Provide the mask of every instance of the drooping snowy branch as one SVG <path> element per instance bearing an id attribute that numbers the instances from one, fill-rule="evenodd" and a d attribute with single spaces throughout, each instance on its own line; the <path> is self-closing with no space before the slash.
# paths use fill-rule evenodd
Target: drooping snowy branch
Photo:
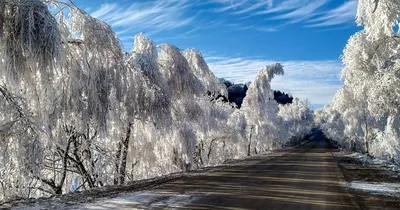
<path id="1" fill-rule="evenodd" d="M 0 38 L 1 54 L 4 60 L 0 72 L 5 75 L 7 79 L 18 81 L 23 79 L 29 82 L 30 77 L 35 76 L 31 71 L 39 71 L 43 79 L 48 81 L 51 69 L 56 65 L 55 61 L 60 58 L 62 47 L 60 31 L 56 20 L 48 9 L 46 4 L 39 0 L 5 0 L 0 3 Z"/>

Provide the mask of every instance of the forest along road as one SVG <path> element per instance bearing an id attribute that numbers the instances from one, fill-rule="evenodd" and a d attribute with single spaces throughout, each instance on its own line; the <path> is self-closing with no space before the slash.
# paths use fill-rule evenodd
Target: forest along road
<path id="1" fill-rule="evenodd" d="M 356 201 L 344 186 L 345 180 L 332 155 L 327 140 L 321 135 L 317 135 L 315 139 L 304 145 L 282 155 L 271 157 L 260 157 L 255 161 L 237 165 L 224 167 L 220 170 L 203 175 L 178 180 L 161 185 L 147 191 L 124 194 L 113 198 L 105 199 L 73 207 L 75 209 L 166 209 L 276 209 L 360 209 Z"/>

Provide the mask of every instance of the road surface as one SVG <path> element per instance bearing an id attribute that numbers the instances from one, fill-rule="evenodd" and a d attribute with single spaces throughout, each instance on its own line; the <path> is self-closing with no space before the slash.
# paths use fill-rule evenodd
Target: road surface
<path id="1" fill-rule="evenodd" d="M 97 201 L 91 204 L 80 205 L 75 207 L 81 209 L 179 209 L 294 209 L 360 209 L 355 199 L 344 186 L 345 180 L 332 155 L 327 140 L 321 135 L 308 143 L 293 150 L 277 156 L 258 157 L 258 159 L 242 164 L 226 167 L 221 170 L 203 175 L 167 183 L 147 191 L 127 194 L 114 198 Z"/>

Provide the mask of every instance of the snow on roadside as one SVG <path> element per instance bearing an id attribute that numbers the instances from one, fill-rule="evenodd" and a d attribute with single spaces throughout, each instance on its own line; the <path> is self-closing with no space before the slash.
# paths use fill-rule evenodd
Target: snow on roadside
<path id="1" fill-rule="evenodd" d="M 384 160 L 370 157 L 364 154 L 358 153 L 352 153 L 348 155 L 350 156 L 349 157 L 357 158 L 359 161 L 365 164 L 376 165 L 385 167 L 390 169 L 391 170 L 400 174 L 400 166 L 388 160 Z"/>
<path id="2" fill-rule="evenodd" d="M 343 157 L 348 157 L 356 160 L 363 165 L 367 166 L 371 166 L 380 172 L 374 172 L 378 173 L 378 177 L 374 178 L 375 181 L 366 181 L 362 178 L 358 177 L 357 179 L 345 182 L 347 183 L 344 185 L 350 189 L 367 193 L 400 197 L 400 183 L 395 181 L 388 181 L 391 180 L 397 180 L 400 176 L 400 167 L 394 163 L 388 160 L 377 159 L 364 154 L 355 152 L 350 152 L 343 150 L 335 153 Z M 382 176 L 388 178 L 377 178 Z"/>
<path id="3" fill-rule="evenodd" d="M 386 195 L 389 194 L 393 195 L 400 196 L 400 183 L 386 183 L 380 182 L 382 183 L 376 182 L 368 182 L 356 181 L 352 181 L 354 182 L 347 183 L 347 187 L 353 189 L 371 193 L 378 194 L 382 194 Z"/>
<path id="4" fill-rule="evenodd" d="M 82 205 L 72 206 L 68 209 L 85 210 L 89 210 L 94 209 L 98 210 L 115 209 L 133 209 L 154 208 L 166 206 L 176 208 L 181 207 L 192 202 L 196 198 L 190 195 L 184 194 L 186 195 L 164 193 L 148 192 L 135 192 L 137 193 L 126 194 L 115 198 L 104 200 L 100 200 L 93 203 L 89 203 Z"/>
<path id="5" fill-rule="evenodd" d="M 72 205 L 54 200 L 52 200 L 44 204 L 25 205 L 21 205 L 17 207 L 11 208 L 17 210 L 33 210 L 50 209 L 67 210 L 71 209 L 78 210 L 97 210 L 120 209 L 148 209 L 168 207 L 171 208 L 178 208 L 189 204 L 198 198 L 193 195 L 187 194 L 174 194 L 162 191 L 160 192 L 144 191 L 146 192 L 138 192 L 123 194 L 113 198 L 106 197 L 101 199 L 96 200 L 93 202 L 85 203 L 81 203 Z"/>

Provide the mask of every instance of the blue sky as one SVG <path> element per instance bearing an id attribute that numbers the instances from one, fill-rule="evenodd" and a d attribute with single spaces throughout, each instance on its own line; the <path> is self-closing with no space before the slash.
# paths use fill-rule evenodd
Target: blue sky
<path id="1" fill-rule="evenodd" d="M 140 32 L 153 39 L 156 44 L 165 43 L 173 44 L 182 49 L 195 48 L 201 51 L 211 69 L 216 75 L 237 82 L 253 81 L 257 72 L 267 64 L 281 61 L 285 68 L 285 76 L 276 78 L 272 83 L 273 88 L 288 92 L 301 99 L 309 99 L 315 108 L 329 103 L 335 91 L 342 85 L 339 74 L 342 66 L 339 58 L 349 37 L 360 29 L 354 22 L 357 4 L 357 0 L 125 0 L 109 1 L 105 0 L 93 1 L 75 0 L 74 2 L 93 16 L 109 23 L 117 33 L 126 50 L 130 51 L 133 44 L 133 36 Z"/>

